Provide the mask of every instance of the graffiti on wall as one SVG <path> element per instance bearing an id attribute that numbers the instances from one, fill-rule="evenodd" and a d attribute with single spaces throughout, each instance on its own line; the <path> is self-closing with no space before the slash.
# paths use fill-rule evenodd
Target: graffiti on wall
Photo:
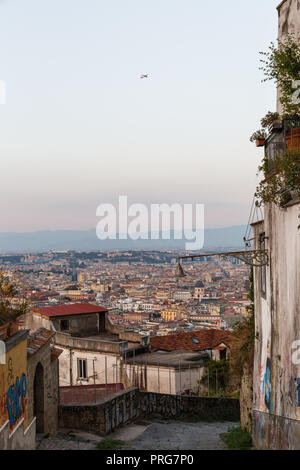
<path id="1" fill-rule="evenodd" d="M 267 361 L 266 368 L 262 383 L 262 393 L 264 398 L 264 402 L 268 410 L 272 413 L 273 409 L 272 383 L 271 381 L 272 377 L 272 372 L 271 361 L 268 357 Z"/>
<path id="2" fill-rule="evenodd" d="M 25 398 L 27 394 L 27 382 L 26 375 L 23 373 L 21 377 L 22 378 L 16 377 L 15 383 L 9 387 L 7 394 L 7 405 L 9 417 L 10 426 L 12 427 L 21 417 L 24 414 L 26 405 Z"/>

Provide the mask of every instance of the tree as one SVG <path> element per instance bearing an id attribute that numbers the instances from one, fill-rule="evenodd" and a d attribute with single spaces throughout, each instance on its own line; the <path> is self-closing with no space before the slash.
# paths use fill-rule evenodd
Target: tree
<path id="1" fill-rule="evenodd" d="M 28 302 L 24 300 L 18 298 L 18 287 L 16 282 L 12 283 L 6 275 L 0 270 L 0 326 L 12 321 L 16 320 L 20 316 L 26 314 L 28 309 Z"/>

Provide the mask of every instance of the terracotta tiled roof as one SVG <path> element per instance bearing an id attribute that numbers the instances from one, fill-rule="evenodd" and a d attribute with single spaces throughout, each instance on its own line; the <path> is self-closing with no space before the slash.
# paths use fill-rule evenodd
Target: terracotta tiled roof
<path id="1" fill-rule="evenodd" d="M 55 334 L 55 332 L 51 331 L 48 330 L 44 328 L 40 328 L 34 333 L 29 336 L 27 342 L 27 354 L 28 356 L 32 356 L 39 351 L 39 349 L 43 347 L 44 345 L 50 341 Z"/>
<path id="2" fill-rule="evenodd" d="M 223 330 L 209 329 L 211 330 L 206 330 L 182 333 L 165 336 L 161 336 L 151 337 L 150 342 L 152 349 L 157 350 L 171 351 L 178 350 L 182 351 L 185 350 L 189 350 L 198 351 L 208 349 L 215 349 L 223 343 L 229 346 L 231 333 Z"/>
<path id="3" fill-rule="evenodd" d="M 98 313 L 103 312 L 107 312 L 107 309 L 98 306 L 93 304 L 87 303 L 76 303 L 74 304 L 68 304 L 57 306 L 38 307 L 33 309 L 33 311 L 45 316 L 51 317 L 83 314 Z"/>
<path id="4" fill-rule="evenodd" d="M 19 330 L 19 326 L 17 325 L 18 324 L 12 321 L 0 326 L 0 333 L 1 339 L 6 339 L 12 336 L 18 332 Z"/>

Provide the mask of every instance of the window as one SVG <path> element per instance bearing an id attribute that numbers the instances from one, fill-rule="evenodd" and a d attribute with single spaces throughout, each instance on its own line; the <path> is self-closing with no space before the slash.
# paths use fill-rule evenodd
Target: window
<path id="1" fill-rule="evenodd" d="M 263 298 L 266 298 L 266 266 L 264 266 L 260 268 L 261 275 L 260 273 L 261 283 L 261 294 Z M 259 250 L 265 250 L 265 233 L 261 233 L 259 236 Z"/>
<path id="2" fill-rule="evenodd" d="M 64 331 L 69 330 L 69 320 L 61 320 L 60 323 L 61 331 Z"/>
<path id="3" fill-rule="evenodd" d="M 78 378 L 81 379 L 87 379 L 87 360 L 85 359 L 78 359 L 78 364 L 77 362 L 78 370 Z"/>

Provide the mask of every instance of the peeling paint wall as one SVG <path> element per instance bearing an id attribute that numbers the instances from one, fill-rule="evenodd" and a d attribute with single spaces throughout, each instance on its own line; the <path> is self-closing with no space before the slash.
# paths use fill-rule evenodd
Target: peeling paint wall
<path id="1" fill-rule="evenodd" d="M 63 351 L 59 358 L 59 386 L 74 386 L 98 384 L 110 384 L 122 382 L 122 373 L 120 365 L 120 356 L 107 354 L 91 350 L 86 350 L 61 348 Z M 78 360 L 80 359 L 86 361 L 86 365 L 87 379 L 79 378 Z"/>
<path id="2" fill-rule="evenodd" d="M 300 0 L 287 0 L 278 7 L 279 23 L 278 32 L 279 30 L 279 38 L 281 38 L 285 35 L 293 32 L 300 35 L 300 23 L 299 19 L 300 13 Z"/>
<path id="3" fill-rule="evenodd" d="M 35 419 L 29 412 L 29 390 L 31 385 L 32 377 L 28 374 L 27 363 L 27 332 L 21 333 L 20 332 L 6 340 L 6 345 L 7 349 L 5 359 L 5 364 L 0 364 L 0 450 L 19 450 L 34 449 L 36 432 Z"/>
<path id="4" fill-rule="evenodd" d="M 181 394 L 184 392 L 192 390 L 193 392 L 197 392 L 199 388 L 199 383 L 204 376 L 206 375 L 207 371 L 203 365 L 195 366 L 189 369 L 188 367 L 177 369 L 179 367 L 150 364 L 127 364 L 122 367 L 128 380 L 126 385 L 137 386 L 143 391 L 166 394 Z"/>
<path id="5" fill-rule="evenodd" d="M 253 437 L 256 448 L 271 449 L 280 449 L 285 448 L 300 449 L 300 436 L 299 432 L 300 414 L 300 400 L 297 404 L 297 380 L 300 376 L 300 361 L 296 365 L 293 355 L 297 350 L 293 350 L 293 343 L 300 340 L 300 232 L 298 228 L 299 222 L 300 204 L 298 203 L 286 208 L 279 208 L 271 203 L 265 207 L 265 219 L 264 223 L 254 225 L 255 248 L 259 250 L 258 241 L 258 236 L 264 232 L 266 237 L 266 247 L 270 253 L 270 260 L 269 265 L 266 269 L 266 294 L 265 299 L 262 293 L 261 268 L 255 268 L 255 326 L 256 330 L 253 395 L 254 425 Z M 282 441 L 283 429 L 288 426 L 295 431 L 289 430 L 288 440 Z"/>
<path id="6" fill-rule="evenodd" d="M 30 379 L 28 386 L 28 407 L 29 421 L 33 420 L 35 416 L 34 395 L 34 381 L 36 372 L 38 365 L 42 366 L 43 374 L 43 401 L 44 405 L 43 422 L 43 432 L 46 434 L 50 434 L 55 435 L 57 431 L 58 421 L 59 384 L 58 386 L 59 376 L 59 364 L 58 359 L 52 360 L 51 355 L 50 343 L 48 343 L 32 356 L 28 358 L 27 369 L 28 376 Z M 38 414 L 36 420 L 38 421 Z"/>

